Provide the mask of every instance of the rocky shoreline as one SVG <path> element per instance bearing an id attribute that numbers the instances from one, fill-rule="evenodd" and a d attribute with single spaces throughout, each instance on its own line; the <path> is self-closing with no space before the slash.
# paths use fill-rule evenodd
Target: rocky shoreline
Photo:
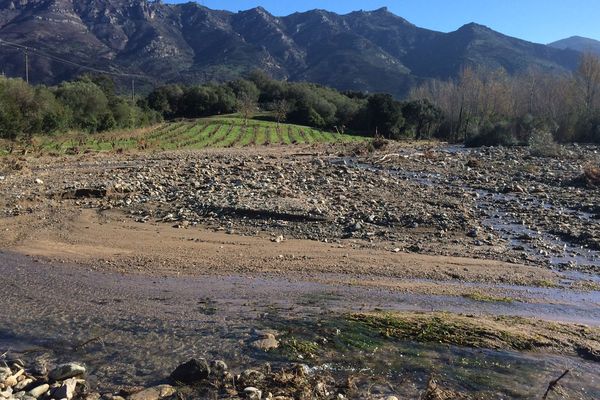
<path id="1" fill-rule="evenodd" d="M 355 378 L 337 380 L 331 375 L 321 370 L 312 368 L 302 364 L 293 365 L 274 371 L 268 363 L 257 369 L 247 369 L 238 374 L 232 372 L 223 360 L 208 361 L 202 358 L 193 358 L 177 367 L 172 373 L 161 382 L 149 387 L 134 386 L 121 388 L 115 392 L 102 393 L 95 391 L 86 379 L 86 368 L 81 364 L 75 362 L 58 365 L 49 370 L 44 361 L 36 360 L 33 366 L 27 367 L 21 359 L 0 361 L 0 399 L 7 400 L 169 400 L 198 399 L 301 400 L 317 399 L 328 400 L 361 399 L 386 400 L 399 400 L 396 396 L 383 393 L 391 391 L 383 382 L 379 387 L 375 384 Z M 441 388 L 432 378 L 420 398 L 425 400 L 468 399 L 467 395 Z"/>

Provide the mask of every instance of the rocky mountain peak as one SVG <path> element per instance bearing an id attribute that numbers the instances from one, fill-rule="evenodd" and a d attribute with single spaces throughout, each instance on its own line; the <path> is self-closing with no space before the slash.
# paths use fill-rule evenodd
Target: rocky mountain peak
<path id="1" fill-rule="evenodd" d="M 580 55 L 574 51 L 557 49 L 509 38 L 481 25 L 467 24 L 454 33 L 447 34 L 420 28 L 384 8 L 341 15 L 325 10 L 314 10 L 281 17 L 274 16 L 262 7 L 236 13 L 209 9 L 196 3 L 166 4 L 159 1 L 133 0 L 0 0 L 0 39 L 26 44 L 50 54 L 102 70 L 121 71 L 145 76 L 148 85 L 166 82 L 189 83 L 232 79 L 258 68 L 283 79 L 311 81 L 342 89 L 389 92 L 400 97 L 416 82 L 432 78 L 442 79 L 455 76 L 466 62 L 476 62 L 483 66 L 502 66 L 513 73 L 534 66 L 555 71 L 574 70 Z M 33 82 L 55 83 L 81 74 L 84 70 L 55 60 L 31 55 Z M 23 56 L 14 50 L 0 52 L 0 62 L 8 76 L 21 76 L 23 69 Z"/>

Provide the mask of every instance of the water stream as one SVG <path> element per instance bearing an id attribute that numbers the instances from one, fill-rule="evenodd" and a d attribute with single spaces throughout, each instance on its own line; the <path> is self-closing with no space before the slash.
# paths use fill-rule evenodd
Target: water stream
<path id="1" fill-rule="evenodd" d="M 248 345 L 253 329 L 275 328 L 283 334 L 317 342 L 335 328 L 343 333 L 355 334 L 342 316 L 346 313 L 364 310 L 443 310 L 461 312 L 553 317 L 566 320 L 584 320 L 600 326 L 600 312 L 593 297 L 561 298 L 559 304 L 517 304 L 481 303 L 459 297 L 410 295 L 381 289 L 329 285 L 306 279 L 242 276 L 164 277 L 156 278 L 89 271 L 77 266 L 47 264 L 11 253 L 0 253 L 0 275 L 4 277 L 0 316 L 0 350 L 31 357 L 47 354 L 59 361 L 83 361 L 89 368 L 91 381 L 106 390 L 119 385 L 149 384 L 166 376 L 180 362 L 193 356 L 224 359 L 236 370 L 266 362 L 276 365 L 292 360 L 284 352 L 266 353 L 254 350 Z M 430 373 L 434 371 L 456 387 L 493 393 L 490 398 L 530 398 L 566 367 L 576 371 L 566 385 L 583 399 L 599 398 L 600 386 L 596 373 L 597 365 L 577 358 L 476 350 L 436 345 L 383 341 L 374 347 L 362 348 L 343 341 L 335 354 L 324 354 L 315 368 L 324 368 L 341 374 L 358 373 L 388 378 L 394 387 L 393 393 L 413 398 L 422 390 Z M 539 296 L 560 296 L 549 289 Z M 302 360 L 312 366 L 311 359 Z"/>

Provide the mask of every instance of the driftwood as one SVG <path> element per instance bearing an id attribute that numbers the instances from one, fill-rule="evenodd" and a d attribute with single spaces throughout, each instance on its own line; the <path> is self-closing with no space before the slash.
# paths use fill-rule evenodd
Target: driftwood
<path id="1" fill-rule="evenodd" d="M 383 157 L 378 160 L 380 162 L 386 161 L 388 158 L 395 157 L 399 157 L 402 155 L 400 154 L 395 153 L 393 154 L 387 154 L 383 156 Z"/>
<path id="2" fill-rule="evenodd" d="M 570 372 L 570 370 L 566 370 L 559 378 L 550 382 L 546 391 L 542 399 L 545 400 L 546 400 L 550 392 L 551 392 L 556 388 L 560 381 L 561 380 Z"/>

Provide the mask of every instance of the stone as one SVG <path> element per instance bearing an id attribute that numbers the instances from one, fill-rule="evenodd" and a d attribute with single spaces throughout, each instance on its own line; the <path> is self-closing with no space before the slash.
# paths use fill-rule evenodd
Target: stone
<path id="1" fill-rule="evenodd" d="M 9 376 L 4 382 L 5 386 L 10 387 L 16 386 L 18 382 L 17 383 L 17 378 L 14 376 Z"/>
<path id="2" fill-rule="evenodd" d="M 65 399 L 70 400 L 74 397 L 77 381 L 74 377 L 69 379 L 65 380 L 61 386 L 51 391 L 51 396 L 56 399 Z"/>
<path id="3" fill-rule="evenodd" d="M 7 378 L 12 375 L 12 372 L 10 368 L 6 367 L 0 367 L 0 382 L 2 382 Z"/>
<path id="4" fill-rule="evenodd" d="M 36 387 L 30 390 L 28 393 L 31 396 L 37 398 L 41 396 L 49 390 L 50 386 L 47 384 L 43 384 L 41 385 Z"/>
<path id="5" fill-rule="evenodd" d="M 131 395 L 128 398 L 128 400 L 159 400 L 172 395 L 175 393 L 175 388 L 167 384 L 163 384 L 158 386 L 152 387 Z"/>
<path id="6" fill-rule="evenodd" d="M 224 361 L 220 360 L 213 360 L 210 365 L 211 373 L 214 376 L 218 378 L 222 378 L 226 375 L 228 371 L 228 367 L 226 363 Z"/>
<path id="7" fill-rule="evenodd" d="M 83 398 L 83 400 L 100 400 L 101 398 L 101 397 L 100 393 L 96 392 L 86 394 Z"/>
<path id="8" fill-rule="evenodd" d="M 475 228 L 471 230 L 467 233 L 467 237 L 468 236 L 472 238 L 477 238 L 479 235 L 479 230 L 476 228 Z"/>
<path id="9" fill-rule="evenodd" d="M 50 372 L 48 376 L 50 380 L 56 381 L 63 380 L 83 375 L 86 371 L 85 367 L 81 366 L 80 364 L 74 363 L 69 363 L 63 364 L 55 368 Z"/>
<path id="10" fill-rule="evenodd" d="M 26 378 L 19 382 L 15 387 L 15 389 L 19 390 L 23 390 L 26 387 L 32 383 L 33 383 L 33 379 L 29 378 Z"/>
<path id="11" fill-rule="evenodd" d="M 42 180 L 38 178 L 36 178 L 35 181 L 35 183 L 39 185 L 43 185 L 44 184 L 43 180 Z"/>
<path id="12" fill-rule="evenodd" d="M 186 384 L 193 384 L 208 378 L 210 374 L 210 367 L 205 359 L 192 359 L 185 363 L 178 366 L 171 374 L 171 379 L 176 382 L 180 382 Z"/>
<path id="13" fill-rule="evenodd" d="M 247 387 L 244 389 L 244 393 L 247 399 L 254 400 L 261 400 L 262 398 L 262 391 L 254 387 Z"/>
<path id="14" fill-rule="evenodd" d="M 264 351 L 268 351 L 279 348 L 279 341 L 271 334 L 269 334 L 266 338 L 257 340 L 252 342 L 251 345 L 255 348 Z"/>
<path id="15" fill-rule="evenodd" d="M 284 236 L 282 235 L 281 235 L 277 236 L 278 237 L 272 239 L 272 242 L 276 243 L 280 243 L 284 241 Z"/>
<path id="16" fill-rule="evenodd" d="M 249 369 L 244 371 L 239 375 L 237 379 L 241 387 L 252 387 L 259 386 L 263 383 L 265 379 L 265 375 L 261 372 L 256 370 Z"/>

